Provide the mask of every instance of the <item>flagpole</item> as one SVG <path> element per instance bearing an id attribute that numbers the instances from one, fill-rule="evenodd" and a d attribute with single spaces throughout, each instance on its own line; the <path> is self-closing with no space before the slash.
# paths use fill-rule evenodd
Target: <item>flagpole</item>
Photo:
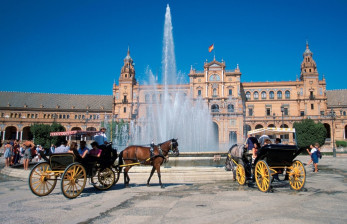
<path id="1" fill-rule="evenodd" d="M 213 48 L 214 54 L 214 61 L 215 59 L 215 47 Z M 214 44 L 213 45 L 214 47 Z"/>

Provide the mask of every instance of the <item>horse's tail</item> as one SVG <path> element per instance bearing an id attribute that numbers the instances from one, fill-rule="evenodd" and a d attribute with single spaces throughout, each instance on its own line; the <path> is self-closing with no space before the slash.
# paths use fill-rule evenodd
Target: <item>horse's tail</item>
<path id="1" fill-rule="evenodd" d="M 125 164 L 123 162 L 123 154 L 124 150 L 120 152 L 118 159 L 119 163 L 118 161 L 118 168 L 120 172 L 122 169 L 121 165 Z"/>

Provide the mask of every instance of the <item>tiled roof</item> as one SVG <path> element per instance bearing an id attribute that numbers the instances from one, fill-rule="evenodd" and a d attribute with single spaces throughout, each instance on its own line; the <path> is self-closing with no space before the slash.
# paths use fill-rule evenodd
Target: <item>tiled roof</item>
<path id="1" fill-rule="evenodd" d="M 332 90 L 326 91 L 327 95 L 327 103 L 329 107 L 332 106 L 347 106 L 347 89 L 343 89 L 341 90 Z"/>
<path id="2" fill-rule="evenodd" d="M 34 109 L 35 108 L 57 109 L 58 108 L 63 110 L 66 109 L 88 109 L 93 110 L 112 111 L 112 103 L 113 95 L 93 95 L 71 94 L 57 94 L 39 93 L 17 92 L 10 92 L 0 91 L 0 107 L 8 107 L 23 108 L 25 107 Z"/>

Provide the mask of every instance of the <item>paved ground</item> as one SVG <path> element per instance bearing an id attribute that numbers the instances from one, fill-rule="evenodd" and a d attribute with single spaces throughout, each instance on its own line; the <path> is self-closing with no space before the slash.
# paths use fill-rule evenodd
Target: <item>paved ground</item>
<path id="1" fill-rule="evenodd" d="M 319 162 L 320 173 L 312 173 L 311 167 L 307 167 L 307 182 L 303 191 L 299 192 L 292 191 L 286 181 L 274 182 L 272 193 L 262 193 L 252 184 L 241 186 L 231 180 L 231 173 L 219 168 L 167 168 L 162 175 L 166 188 L 162 190 L 157 183 L 157 177 L 153 176 L 153 187 L 146 187 L 145 184 L 149 174 L 146 169 L 139 168 L 130 174 L 131 182 L 131 188 L 124 189 L 123 179 L 108 191 L 101 192 L 94 189 L 91 185 L 87 185 L 84 191 L 78 198 L 71 200 L 66 199 L 60 192 L 60 183 L 58 182 L 55 190 L 49 195 L 45 197 L 38 197 L 32 194 L 28 188 L 27 179 L 15 178 L 2 175 L 0 179 L 0 215 L 2 223 L 122 223 L 277 223 L 347 223 L 347 157 L 340 157 L 336 158 L 326 156 Z M 298 158 L 305 162 L 308 160 L 307 156 Z M 10 174 L 14 176 L 19 175 L 20 171 Z M 25 171 L 20 174 L 25 176 Z"/>

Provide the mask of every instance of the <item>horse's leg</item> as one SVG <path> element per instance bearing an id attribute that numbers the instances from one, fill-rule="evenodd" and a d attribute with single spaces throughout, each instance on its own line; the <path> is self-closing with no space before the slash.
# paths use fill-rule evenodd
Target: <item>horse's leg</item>
<path id="1" fill-rule="evenodd" d="M 130 179 L 128 175 L 128 172 L 130 168 L 130 166 L 127 166 L 124 170 L 124 184 L 127 189 L 129 186 Z"/>
<path id="2" fill-rule="evenodd" d="M 147 185 L 149 188 L 150 184 L 149 183 L 155 171 L 155 167 L 153 166 L 149 177 L 147 181 Z"/>
<path id="3" fill-rule="evenodd" d="M 155 167 L 158 175 L 159 181 L 159 185 L 160 183 L 161 188 L 165 188 L 162 183 L 161 180 L 160 165 L 160 163 L 154 164 Z"/>

